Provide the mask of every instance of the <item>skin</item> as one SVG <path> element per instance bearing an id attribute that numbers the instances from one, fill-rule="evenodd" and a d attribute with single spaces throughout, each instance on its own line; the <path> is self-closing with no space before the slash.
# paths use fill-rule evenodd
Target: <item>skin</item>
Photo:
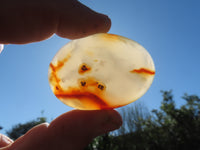
<path id="1" fill-rule="evenodd" d="M 106 32 L 110 29 L 111 23 L 110 19 L 106 16 L 98 13 L 83 5 L 75 0 L 7 0 L 1 2 L 0 15 L 1 20 L 0 23 L 0 43 L 5 44 L 23 44 L 45 40 L 55 34 L 56 34 L 64 38 L 74 39 L 79 38 L 96 33 Z M 114 110 L 100 110 L 88 111 L 74 110 L 63 114 L 58 117 L 49 124 L 47 123 L 41 124 L 33 128 L 23 136 L 14 141 L 13 141 L 4 135 L 0 134 L 0 150 L 47 150 L 53 150 L 57 149 L 62 150 L 82 150 L 95 137 L 108 132 L 119 128 L 122 123 L 122 119 L 118 112 Z"/>
<path id="2" fill-rule="evenodd" d="M 44 40 L 55 34 L 65 38 L 73 39 L 82 37 L 99 32 L 106 32 L 110 29 L 111 23 L 110 19 L 106 16 L 98 13 L 83 5 L 76 0 L 6 0 L 1 2 L 0 15 L 0 43 L 4 44 L 9 43 L 22 44 Z"/>
<path id="3" fill-rule="evenodd" d="M 97 136 L 112 130 L 119 128 L 122 122 L 120 115 L 116 111 L 112 110 L 104 110 L 86 111 L 74 110 L 63 114 L 54 120 L 49 124 L 45 123 L 37 126 L 33 128 L 27 133 L 23 136 L 19 138 L 13 143 L 9 138 L 2 135 L 0 137 L 0 146 L 0 150 L 57 150 L 55 149 L 64 150 L 81 150 L 90 143 L 92 139 Z"/>

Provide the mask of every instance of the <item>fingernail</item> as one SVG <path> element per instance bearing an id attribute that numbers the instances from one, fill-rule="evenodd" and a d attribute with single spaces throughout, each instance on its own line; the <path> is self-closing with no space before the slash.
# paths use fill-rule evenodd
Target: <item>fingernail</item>
<path id="1" fill-rule="evenodd" d="M 3 51 L 4 45 L 2 44 L 0 44 L 0 53 Z"/>
<path id="2" fill-rule="evenodd" d="M 0 140 L 0 144 L 5 146 L 10 144 L 13 143 L 13 140 L 12 140 L 4 135 L 0 135 L 1 139 Z"/>
<path id="3" fill-rule="evenodd" d="M 48 127 L 49 125 L 49 123 L 48 122 L 45 122 L 41 124 L 45 126 Z"/>
<path id="4" fill-rule="evenodd" d="M 113 110 L 109 110 L 109 112 L 108 110 L 103 124 L 104 127 L 111 131 L 119 128 L 122 124 L 122 119 L 118 112 L 117 112 Z"/>
<path id="5" fill-rule="evenodd" d="M 108 32 L 111 26 L 111 19 L 106 15 L 102 14 L 98 14 L 96 18 L 96 21 L 94 21 L 94 29 L 98 32 Z"/>

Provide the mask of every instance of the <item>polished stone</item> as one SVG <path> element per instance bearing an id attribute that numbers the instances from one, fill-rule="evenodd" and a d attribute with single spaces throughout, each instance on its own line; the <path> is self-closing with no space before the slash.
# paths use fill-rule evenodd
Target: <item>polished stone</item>
<path id="1" fill-rule="evenodd" d="M 155 69 L 153 61 L 149 53 L 141 45 L 134 41 L 118 35 L 104 33 L 100 33 L 79 39 L 73 40 L 60 49 L 51 62 L 48 73 L 50 86 L 56 97 L 69 106 L 79 109 L 87 110 L 104 109 L 112 109 L 126 105 L 140 98 L 149 88 L 154 78 L 155 73 Z"/>

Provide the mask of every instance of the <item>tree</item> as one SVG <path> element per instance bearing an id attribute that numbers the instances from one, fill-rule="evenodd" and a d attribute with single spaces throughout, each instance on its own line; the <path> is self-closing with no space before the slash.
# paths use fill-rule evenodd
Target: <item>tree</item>
<path id="1" fill-rule="evenodd" d="M 163 98 L 161 105 L 159 110 L 153 110 L 151 114 L 147 111 L 143 105 L 135 105 L 131 108 L 122 109 L 121 113 L 124 121 L 122 128 L 116 131 L 114 135 L 110 134 L 107 137 L 101 144 L 98 140 L 102 141 L 102 137 L 98 137 L 96 142 L 90 150 L 101 150 L 103 144 L 107 143 L 104 149 L 107 150 L 113 149 L 111 150 L 158 150 L 189 150 L 187 149 L 196 150 L 200 150 L 200 99 L 198 96 L 185 94 L 182 98 L 187 103 L 178 108 L 176 107 L 172 91 L 161 91 Z M 94 147 L 97 142 L 98 146 Z"/>
<path id="2" fill-rule="evenodd" d="M 124 135 L 128 133 L 133 133 L 142 130 L 142 127 L 144 120 L 148 119 L 150 117 L 150 113 L 143 103 L 139 102 L 135 102 L 134 104 L 128 107 L 125 107 L 120 110 L 120 113 L 123 119 L 123 123 L 122 127 L 115 132 L 113 132 L 117 135 Z"/>
<path id="3" fill-rule="evenodd" d="M 84 150 L 114 150 L 113 147 L 114 142 L 113 144 L 112 141 L 113 143 L 113 136 L 108 133 L 103 135 L 102 135 L 95 138 Z"/>
<path id="4" fill-rule="evenodd" d="M 36 119 L 23 124 L 19 123 L 19 124 L 13 126 L 12 129 L 11 129 L 8 131 L 6 131 L 7 136 L 14 140 L 15 140 L 19 137 L 23 135 L 29 130 L 33 127 L 39 124 L 46 122 L 48 120 L 44 117 L 39 117 Z"/>
<path id="5" fill-rule="evenodd" d="M 136 141 L 140 140 L 137 138 L 141 138 L 137 134 L 138 132 L 139 134 L 142 129 L 142 125 L 144 120 L 148 119 L 150 117 L 150 113 L 144 105 L 143 103 L 137 102 L 132 105 L 128 107 L 128 106 L 123 108 L 119 111 L 123 119 L 123 124 L 121 128 L 115 131 L 98 137 L 93 140 L 93 142 L 86 147 L 85 150 L 127 150 L 131 149 L 132 150 L 135 146 L 132 142 L 132 140 Z"/>
<path id="6" fill-rule="evenodd" d="M 163 96 L 163 100 L 161 104 L 160 110 L 153 110 L 154 115 L 155 113 L 154 119 L 147 121 L 145 121 L 143 134 L 144 133 L 145 134 L 146 144 L 146 146 L 150 149 L 160 149 L 164 150 L 173 149 L 180 150 L 178 149 L 185 150 L 191 149 L 193 150 L 200 149 L 200 119 L 199 115 L 200 109 L 200 100 L 198 96 L 194 95 L 190 95 L 185 94 L 182 98 L 186 100 L 186 104 L 181 106 L 180 108 L 176 108 L 174 99 L 173 98 L 172 91 L 161 91 Z"/>

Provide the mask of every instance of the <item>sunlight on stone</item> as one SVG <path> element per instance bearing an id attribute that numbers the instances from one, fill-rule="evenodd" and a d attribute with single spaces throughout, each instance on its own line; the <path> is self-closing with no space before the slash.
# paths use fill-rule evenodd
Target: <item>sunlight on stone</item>
<path id="1" fill-rule="evenodd" d="M 67 105 L 79 109 L 87 110 L 106 109 L 112 109 L 126 105 L 140 98 L 149 88 L 154 78 L 155 73 L 155 69 L 153 61 L 150 55 L 141 45 L 134 41 L 121 36 L 112 34 L 100 33 L 79 39 L 73 40 L 60 49 L 53 59 L 50 65 L 48 74 L 50 86 L 53 92 L 57 98 Z"/>

